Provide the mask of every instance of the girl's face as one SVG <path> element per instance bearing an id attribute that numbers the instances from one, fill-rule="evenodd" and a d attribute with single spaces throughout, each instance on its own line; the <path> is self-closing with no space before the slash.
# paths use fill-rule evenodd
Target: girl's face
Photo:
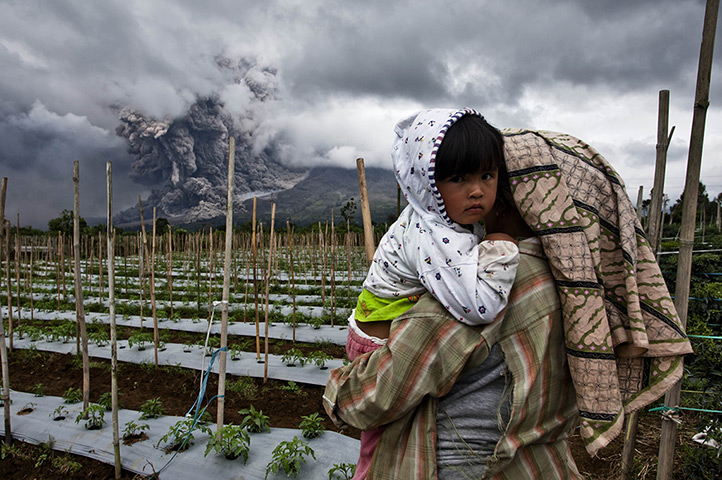
<path id="1" fill-rule="evenodd" d="M 454 222 L 464 225 L 468 225 L 476 223 L 483 219 L 493 208 L 496 198 L 498 178 L 498 169 L 454 176 L 436 183 L 437 188 L 443 200 L 448 215 Z"/>

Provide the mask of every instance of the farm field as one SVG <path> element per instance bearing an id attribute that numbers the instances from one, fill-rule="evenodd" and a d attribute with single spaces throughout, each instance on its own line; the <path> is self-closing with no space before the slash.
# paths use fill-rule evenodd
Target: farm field
<path id="1" fill-rule="evenodd" d="M 314 449 L 315 460 L 307 454 L 298 478 L 329 478 L 329 470 L 338 467 L 332 478 L 346 478 L 346 465 L 355 462 L 359 432 L 352 429 L 340 431 L 327 419 L 320 400 L 329 370 L 344 363 L 345 323 L 366 272 L 365 253 L 353 236 L 321 234 L 318 230 L 314 234 L 274 237 L 273 249 L 261 242 L 254 266 L 250 235 L 236 235 L 230 282 L 227 369 L 223 424 L 241 425 L 252 410 L 261 410 L 269 419 L 271 431 L 287 433 L 273 438 L 282 441 L 296 437 Z M 222 237 L 206 233 L 174 237 L 170 248 L 165 237 L 159 237 L 155 258 L 150 262 L 142 256 L 138 237 L 123 237 L 116 245 L 114 309 L 117 323 L 119 400 L 123 411 L 138 415 L 150 405 L 162 405 L 163 426 L 135 417 L 135 424 L 148 423 L 148 439 L 121 448 L 121 452 L 146 451 L 159 456 L 152 462 L 124 470 L 124 478 L 152 474 L 166 465 L 181 464 L 184 457 L 234 472 L 256 472 L 262 479 L 275 444 L 256 448 L 262 433 L 252 434 L 247 465 L 242 459 L 228 460 L 212 451 L 203 462 L 208 434 L 194 430 L 194 445 L 178 454 L 161 441 L 171 417 L 184 418 L 198 398 L 203 371 L 214 361 L 201 402 L 211 417 L 209 426 L 215 430 L 218 356 L 210 356 L 219 346 L 223 273 Z M 14 401 L 13 426 L 30 418 L 38 418 L 41 423 L 83 431 L 84 420 L 76 421 L 82 404 L 65 402 L 83 387 L 82 364 L 76 334 L 72 257 L 70 248 L 58 239 L 20 238 L 17 258 L 3 264 L 3 273 L 10 277 L 10 300 L 13 322 L 9 326 L 7 301 L 2 311 L 9 352 L 9 385 L 21 400 Z M 110 391 L 110 322 L 107 269 L 101 238 L 88 237 L 84 238 L 81 274 L 90 361 L 90 403 L 104 404 Z M 37 438 L 38 447 L 16 441 L 10 449 L 3 447 L 0 474 L 3 478 L 113 478 L 113 467 L 54 441 L 52 452 L 47 438 Z M 722 271 L 722 257 L 717 252 L 695 256 L 694 298 L 688 330 L 706 336 L 719 335 L 719 308 L 714 300 L 722 297 L 722 284 L 711 274 Z M 699 354 L 690 359 L 684 390 L 703 394 L 683 394 L 683 404 L 709 410 L 719 395 L 719 344 L 702 338 L 694 344 Z M 675 464 L 681 478 L 705 478 L 709 449 L 690 440 L 713 416 L 691 410 L 682 414 Z M 634 470 L 638 478 L 654 478 L 661 422 L 659 412 L 641 412 Z M 581 472 L 589 479 L 617 478 L 623 442 L 622 435 L 596 458 L 589 458 L 576 434 L 570 443 Z M 321 436 L 305 440 L 300 422 L 317 414 Z M 662 255 L 661 264 L 669 285 L 677 264 L 672 255 Z M 66 419 L 54 422 L 46 410 L 67 409 Z M 101 430 L 110 433 L 110 412 L 106 412 Z M 157 367 L 153 324 L 158 325 Z M 287 478 L 283 470 L 267 478 Z M 129 420 L 118 423 L 121 436 Z M 268 341 L 264 338 L 268 316 Z M 673 250 L 673 240 L 664 247 Z M 19 415 L 26 406 L 30 413 Z"/>

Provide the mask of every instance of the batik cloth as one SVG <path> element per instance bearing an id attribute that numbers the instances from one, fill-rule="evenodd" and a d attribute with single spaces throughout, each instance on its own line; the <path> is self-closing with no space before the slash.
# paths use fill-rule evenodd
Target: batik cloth
<path id="1" fill-rule="evenodd" d="M 505 152 L 510 182 L 516 204 L 524 219 L 541 241 L 555 279 L 563 310 L 566 348 L 581 421 L 581 433 L 588 451 L 593 455 L 621 432 L 625 414 L 646 406 L 664 394 L 682 375 L 683 355 L 692 351 L 657 263 L 620 177 L 607 161 L 591 146 L 572 136 L 547 131 L 505 130 Z"/>

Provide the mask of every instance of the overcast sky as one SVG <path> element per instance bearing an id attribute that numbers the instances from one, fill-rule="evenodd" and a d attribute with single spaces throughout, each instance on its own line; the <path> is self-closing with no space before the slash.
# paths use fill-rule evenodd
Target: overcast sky
<path id="1" fill-rule="evenodd" d="M 395 121 L 423 107 L 475 107 L 496 126 L 553 130 L 575 135 L 597 148 L 620 172 L 635 203 L 640 184 L 648 195 L 653 182 L 659 89 L 671 90 L 670 126 L 677 126 L 669 152 L 666 191 L 674 202 L 683 190 L 704 11 L 704 0 L 570 0 L 340 1 L 284 0 L 206 2 L 149 0 L 0 0 L 0 176 L 9 178 L 6 217 L 45 230 L 48 220 L 73 207 L 72 163 L 81 161 L 81 216 L 93 218 L 105 215 L 105 161 L 113 161 L 114 211 L 131 206 L 150 189 L 128 179 L 131 161 L 126 141 L 115 134 L 121 109 L 129 107 L 160 120 L 182 115 L 198 96 L 218 96 L 231 114 L 253 118 L 258 138 L 285 138 L 284 162 L 307 165 L 332 164 L 354 167 L 356 157 L 364 157 L 367 165 L 391 168 L 389 153 Z M 722 49 L 718 30 L 701 176 L 711 197 L 722 191 Z M 227 69 L 219 68 L 219 59 L 251 61 L 275 77 L 258 79 L 274 83 L 275 98 L 261 105 L 249 101 L 249 85 L 235 83 Z"/>

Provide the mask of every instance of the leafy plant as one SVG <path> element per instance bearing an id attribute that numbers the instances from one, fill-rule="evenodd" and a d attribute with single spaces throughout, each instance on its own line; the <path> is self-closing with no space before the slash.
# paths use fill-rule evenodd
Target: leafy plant
<path id="1" fill-rule="evenodd" d="M 297 478 L 300 471 L 301 466 L 306 463 L 306 458 L 309 454 L 316 460 L 315 453 L 308 443 L 301 440 L 296 436 L 290 441 L 283 441 L 272 451 L 272 461 L 267 465 L 265 478 L 267 479 L 270 473 L 276 474 L 281 468 L 289 476 Z"/>
<path id="2" fill-rule="evenodd" d="M 261 410 L 256 411 L 252 404 L 248 409 L 241 409 L 238 413 L 245 416 L 242 421 L 241 426 L 251 433 L 259 433 L 265 430 L 270 432 L 270 426 L 269 417 L 263 414 Z"/>
<path id="3" fill-rule="evenodd" d="M 355 474 L 356 468 L 356 464 L 341 463 L 343 464 L 333 464 L 333 466 L 328 472 L 329 476 L 329 480 L 351 480 Z"/>
<path id="4" fill-rule="evenodd" d="M 64 393 L 62 397 L 66 404 L 72 404 L 80 402 L 82 399 L 82 393 L 80 389 L 72 387 L 69 387 Z"/>
<path id="5" fill-rule="evenodd" d="M 35 397 L 40 397 L 44 396 L 46 391 L 46 387 L 42 383 L 38 383 L 33 387 L 32 392 L 33 393 Z"/>
<path id="6" fill-rule="evenodd" d="M 200 431 L 208 434 L 212 434 L 211 430 L 202 419 L 196 422 L 195 418 L 185 418 L 175 423 L 163 437 L 159 440 L 158 444 L 162 443 L 166 444 L 166 451 L 176 450 L 180 452 L 185 450 L 193 444 L 194 437 L 193 432 Z"/>
<path id="7" fill-rule="evenodd" d="M 98 330 L 94 331 L 88 333 L 88 341 L 95 343 L 99 347 L 103 347 L 109 343 L 108 333 L 104 330 Z"/>
<path id="8" fill-rule="evenodd" d="M 295 366 L 297 361 L 302 367 L 306 363 L 306 358 L 300 350 L 294 348 L 290 348 L 282 357 L 281 360 L 288 366 Z"/>
<path id="9" fill-rule="evenodd" d="M 327 369 L 326 364 L 332 357 L 321 350 L 312 352 L 309 356 L 309 360 L 311 361 L 321 369 Z"/>
<path id="10" fill-rule="evenodd" d="M 128 344 L 131 349 L 137 344 L 139 351 L 145 350 L 147 344 L 153 343 L 153 338 L 151 334 L 147 332 L 140 332 L 130 336 L 128 339 Z"/>
<path id="11" fill-rule="evenodd" d="M 65 419 L 69 412 L 68 411 L 64 406 L 60 405 L 50 414 L 50 417 L 55 421 L 59 421 Z"/>
<path id="12" fill-rule="evenodd" d="M 90 404 L 87 408 L 80 413 L 76 418 L 75 423 L 79 423 L 81 420 L 85 420 L 85 428 L 89 430 L 94 430 L 102 428 L 105 423 L 104 417 L 105 409 L 101 405 L 95 404 Z"/>
<path id="13" fill-rule="evenodd" d="M 164 413 L 160 397 L 156 397 L 155 399 L 150 399 L 143 403 L 143 404 L 140 408 L 141 416 L 140 414 L 140 419 L 144 419 L 157 418 L 163 415 Z"/>
<path id="14" fill-rule="evenodd" d="M 99 396 L 97 403 L 103 407 L 107 412 L 112 410 L 112 392 L 105 392 Z M 118 408 L 123 408 L 119 398 L 118 400 Z M 121 393 L 118 393 L 118 397 L 120 397 Z"/>
<path id="15" fill-rule="evenodd" d="M 301 389 L 301 388 L 296 382 L 292 381 L 288 381 L 287 385 L 283 385 L 279 387 L 281 389 L 297 395 L 303 395 L 304 393 Z"/>
<path id="16" fill-rule="evenodd" d="M 207 445 L 204 456 L 208 456 L 211 451 L 224 454 L 227 459 L 232 460 L 242 456 L 244 465 L 247 462 L 250 445 L 250 437 L 243 427 L 238 425 L 228 424 L 219 429 L 210 439 Z"/>
<path id="17" fill-rule="evenodd" d="M 253 378 L 249 377 L 241 377 L 234 381 L 229 381 L 226 386 L 227 390 L 237 393 L 242 397 L 249 400 L 255 398 L 258 392 L 258 387 L 255 382 Z"/>
<path id="18" fill-rule="evenodd" d="M 127 440 L 131 439 L 135 437 L 140 437 L 144 430 L 149 430 L 149 424 L 137 424 L 132 420 L 126 423 L 122 435 L 123 440 Z"/>
<path id="19" fill-rule="evenodd" d="M 301 416 L 302 420 L 299 425 L 299 427 L 302 431 L 303 437 L 309 439 L 315 438 L 319 436 L 324 433 L 325 429 L 323 425 L 323 418 L 318 415 L 317 411 L 312 414 L 307 416 Z"/>

